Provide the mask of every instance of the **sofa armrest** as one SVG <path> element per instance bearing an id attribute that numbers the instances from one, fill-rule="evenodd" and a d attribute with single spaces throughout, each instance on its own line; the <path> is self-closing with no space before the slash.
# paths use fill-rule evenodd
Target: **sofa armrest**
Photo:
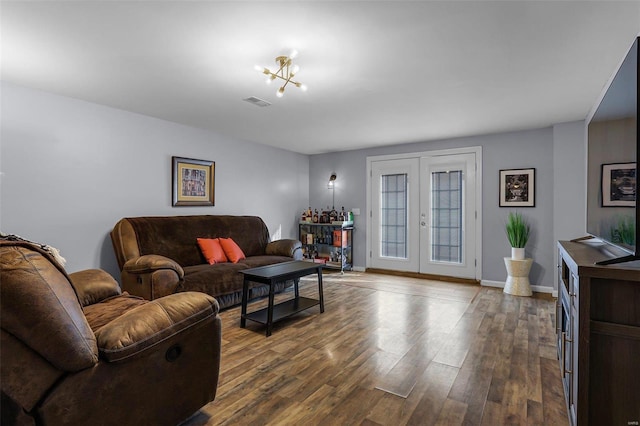
<path id="1" fill-rule="evenodd" d="M 297 260 L 302 259 L 302 244 L 299 240 L 289 239 L 280 239 L 282 240 L 273 241 L 267 244 L 265 252 L 268 255 L 273 255 L 286 256 L 291 257 Z"/>
<path id="2" fill-rule="evenodd" d="M 203 293 L 195 292 L 185 292 L 174 294 L 157 299 L 129 311 L 105 325 L 96 332 L 96 337 L 100 355 L 109 362 L 123 361 L 135 357 L 153 349 L 157 345 L 177 334 L 198 326 L 203 322 L 216 317 L 219 310 L 218 302 L 212 297 Z"/>
<path id="3" fill-rule="evenodd" d="M 72 284 L 76 291 L 80 302 L 83 307 L 97 303 L 105 299 L 121 294 L 121 290 L 119 285 L 113 277 L 105 271 L 98 269 L 89 269 L 68 274 Z"/>
<path id="4" fill-rule="evenodd" d="M 164 269 L 169 269 L 176 272 L 181 281 L 184 277 L 184 270 L 178 263 L 171 259 L 160 255 L 145 255 L 128 260 L 123 267 L 123 271 L 133 274 L 145 274 Z"/>

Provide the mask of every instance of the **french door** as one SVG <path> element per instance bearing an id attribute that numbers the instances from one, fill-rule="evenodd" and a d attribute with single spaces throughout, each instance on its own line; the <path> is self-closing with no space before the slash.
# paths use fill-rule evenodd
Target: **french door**
<path id="1" fill-rule="evenodd" d="M 481 194 L 481 187 L 477 172 L 478 152 L 461 152 L 449 150 L 430 153 L 422 153 L 415 157 L 405 158 L 375 159 L 370 162 L 370 247 L 368 263 L 370 267 L 384 269 L 475 279 L 480 279 L 480 272 L 476 259 L 480 252 L 479 237 L 480 233 L 477 216 Z"/>
<path id="2" fill-rule="evenodd" d="M 405 271 L 418 271 L 420 259 L 419 252 L 419 228 L 416 219 L 419 214 L 419 171 L 420 163 L 418 158 L 378 161 L 371 163 L 372 201 L 372 223 L 371 232 L 374 245 L 370 251 L 373 255 L 370 260 L 371 266 L 375 268 Z"/>
<path id="3" fill-rule="evenodd" d="M 476 278 L 476 251 L 475 230 L 476 222 L 475 153 L 423 157 L 420 160 L 421 170 L 420 249 L 420 272 L 432 274 L 468 278 Z"/>

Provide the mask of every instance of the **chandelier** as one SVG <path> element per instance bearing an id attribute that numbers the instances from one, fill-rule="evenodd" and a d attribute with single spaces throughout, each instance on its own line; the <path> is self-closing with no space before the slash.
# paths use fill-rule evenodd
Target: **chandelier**
<path id="1" fill-rule="evenodd" d="M 284 82 L 281 87 L 279 87 L 276 93 L 277 97 L 282 97 L 284 93 L 286 86 L 290 83 L 304 91 L 308 88 L 302 83 L 292 80 L 299 70 L 299 65 L 292 65 L 292 61 L 297 55 L 297 51 L 294 50 L 289 56 L 279 56 L 275 58 L 276 63 L 279 68 L 276 72 L 273 72 L 267 68 L 256 65 L 255 69 L 268 76 L 266 81 L 267 85 L 278 78 Z"/>

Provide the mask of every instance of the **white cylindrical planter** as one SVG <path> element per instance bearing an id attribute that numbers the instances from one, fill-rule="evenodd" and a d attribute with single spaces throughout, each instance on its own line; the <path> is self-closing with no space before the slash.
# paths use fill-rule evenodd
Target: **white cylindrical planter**
<path id="1" fill-rule="evenodd" d="M 525 258 L 525 250 L 524 248 L 520 248 L 512 247 L 511 250 L 511 258 L 515 260 L 524 260 Z"/>
<path id="2" fill-rule="evenodd" d="M 503 292 L 509 294 L 519 296 L 531 296 L 532 292 L 528 275 L 532 265 L 533 261 L 532 259 L 517 260 L 505 257 L 504 260 L 508 275 Z"/>

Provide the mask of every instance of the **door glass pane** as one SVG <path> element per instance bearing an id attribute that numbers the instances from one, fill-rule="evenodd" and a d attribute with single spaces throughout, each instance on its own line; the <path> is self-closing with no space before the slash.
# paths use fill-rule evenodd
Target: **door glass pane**
<path id="1" fill-rule="evenodd" d="M 406 223 L 407 211 L 407 174 L 381 175 L 381 234 L 381 256 L 390 257 L 403 258 L 407 257 Z"/>
<path id="2" fill-rule="evenodd" d="M 431 260 L 436 261 L 456 263 L 462 263 L 462 243 L 461 239 L 463 218 L 462 205 L 462 171 L 450 171 L 448 172 L 435 172 L 431 174 L 431 186 L 432 190 L 431 199 Z"/>

